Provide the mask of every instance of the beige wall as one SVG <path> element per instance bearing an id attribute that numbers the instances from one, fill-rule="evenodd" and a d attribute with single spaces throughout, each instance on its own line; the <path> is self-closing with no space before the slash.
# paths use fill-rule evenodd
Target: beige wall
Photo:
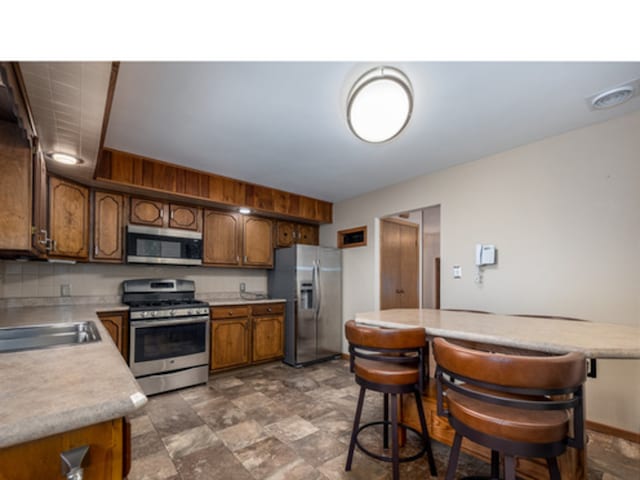
<path id="1" fill-rule="evenodd" d="M 266 270 L 260 270 L 207 268 L 201 267 L 168 267 L 137 265 L 80 264 L 53 264 L 45 262 L 30 262 L 0 261 L 0 298 L 49 297 L 60 297 L 61 285 L 66 284 L 71 285 L 71 296 L 116 296 L 121 294 L 120 287 L 123 280 L 139 278 L 178 278 L 195 280 L 197 293 L 239 292 L 239 282 L 245 282 L 247 291 L 265 292 L 267 288 Z"/>
<path id="2" fill-rule="evenodd" d="M 441 204 L 442 306 L 488 310 L 496 312 L 554 314 L 586 318 L 591 320 L 640 326 L 640 111 L 613 120 L 570 132 L 370 193 L 335 205 L 333 224 L 321 228 L 321 243 L 335 246 L 336 230 L 367 224 L 370 233 L 368 246 L 344 250 L 344 319 L 352 318 L 356 312 L 374 310 L 378 304 L 379 279 L 377 232 L 377 218 L 399 212 Z M 587 413 L 590 420 L 632 431 L 640 432 L 640 361 L 603 360 L 598 363 L 598 378 L 589 380 L 587 387 Z M 485 269 L 483 285 L 474 283 L 474 247 L 475 243 L 493 243 L 498 249 L 498 265 Z M 452 279 L 453 264 L 462 265 L 462 279 Z"/>

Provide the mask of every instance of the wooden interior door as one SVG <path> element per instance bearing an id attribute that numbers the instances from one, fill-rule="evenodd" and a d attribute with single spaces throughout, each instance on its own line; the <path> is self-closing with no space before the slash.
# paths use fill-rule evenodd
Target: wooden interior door
<path id="1" fill-rule="evenodd" d="M 380 309 L 403 308 L 419 308 L 418 290 L 419 252 L 418 248 L 419 228 L 417 224 L 394 219 L 381 219 L 381 280 Z"/>

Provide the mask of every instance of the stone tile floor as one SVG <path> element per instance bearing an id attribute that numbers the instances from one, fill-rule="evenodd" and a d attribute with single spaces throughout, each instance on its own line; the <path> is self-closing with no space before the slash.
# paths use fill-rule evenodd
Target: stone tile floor
<path id="1" fill-rule="evenodd" d="M 374 480 L 391 478 L 391 464 L 373 460 L 356 450 L 352 471 L 345 472 L 344 467 L 358 391 L 346 361 L 336 360 L 297 370 L 278 362 L 210 376 L 208 384 L 150 397 L 149 403 L 132 417 L 132 468 L 127 480 L 252 480 L 256 479 L 287 480 L 341 479 Z M 640 445 L 589 431 L 589 480 L 640 479 Z M 430 478 L 425 458 L 401 465 L 401 479 Z M 458 476 L 488 473 L 488 466 L 478 460 L 463 454 L 458 469 Z M 382 396 L 372 392 L 367 394 L 363 416 L 364 422 L 380 419 Z M 433 447 L 440 479 L 444 477 L 449 451 L 448 447 L 434 441 Z M 363 433 L 362 441 L 373 450 L 376 431 Z"/>

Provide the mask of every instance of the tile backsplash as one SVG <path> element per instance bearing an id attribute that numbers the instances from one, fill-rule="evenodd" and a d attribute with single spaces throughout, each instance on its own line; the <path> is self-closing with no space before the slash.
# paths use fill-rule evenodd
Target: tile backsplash
<path id="1" fill-rule="evenodd" d="M 11 261 L 0 261 L 0 298 L 55 297 L 60 297 L 68 293 L 71 297 L 84 296 L 121 296 L 121 281 L 139 278 L 180 278 L 194 280 L 196 285 L 196 293 L 231 292 L 239 292 L 239 284 L 245 282 L 247 291 L 254 292 L 267 292 L 267 276 L 265 270 L 232 269 L 196 267 L 162 266 L 108 264 L 65 264 L 34 261 L 27 262 Z"/>

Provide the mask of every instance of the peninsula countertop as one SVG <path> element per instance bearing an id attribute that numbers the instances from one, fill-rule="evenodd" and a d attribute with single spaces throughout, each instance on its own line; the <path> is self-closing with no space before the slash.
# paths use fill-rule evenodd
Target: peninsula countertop
<path id="1" fill-rule="evenodd" d="M 420 327 L 425 329 L 427 335 L 431 337 L 442 337 L 537 351 L 546 353 L 561 354 L 573 351 L 581 352 L 590 358 L 640 359 L 640 327 L 609 323 L 503 315 L 427 309 L 392 309 L 356 314 L 355 321 L 359 323 L 392 328 L 403 328 Z"/>
<path id="2" fill-rule="evenodd" d="M 84 321 L 95 321 L 102 340 L 98 342 L 25 351 L 0 353 L 0 449 L 9 446 L 121 417 L 131 413 L 145 404 L 147 400 L 110 336 L 97 317 L 97 312 L 127 310 L 127 306 L 117 304 L 113 305 L 90 305 L 0 308 L 0 327 Z"/>

